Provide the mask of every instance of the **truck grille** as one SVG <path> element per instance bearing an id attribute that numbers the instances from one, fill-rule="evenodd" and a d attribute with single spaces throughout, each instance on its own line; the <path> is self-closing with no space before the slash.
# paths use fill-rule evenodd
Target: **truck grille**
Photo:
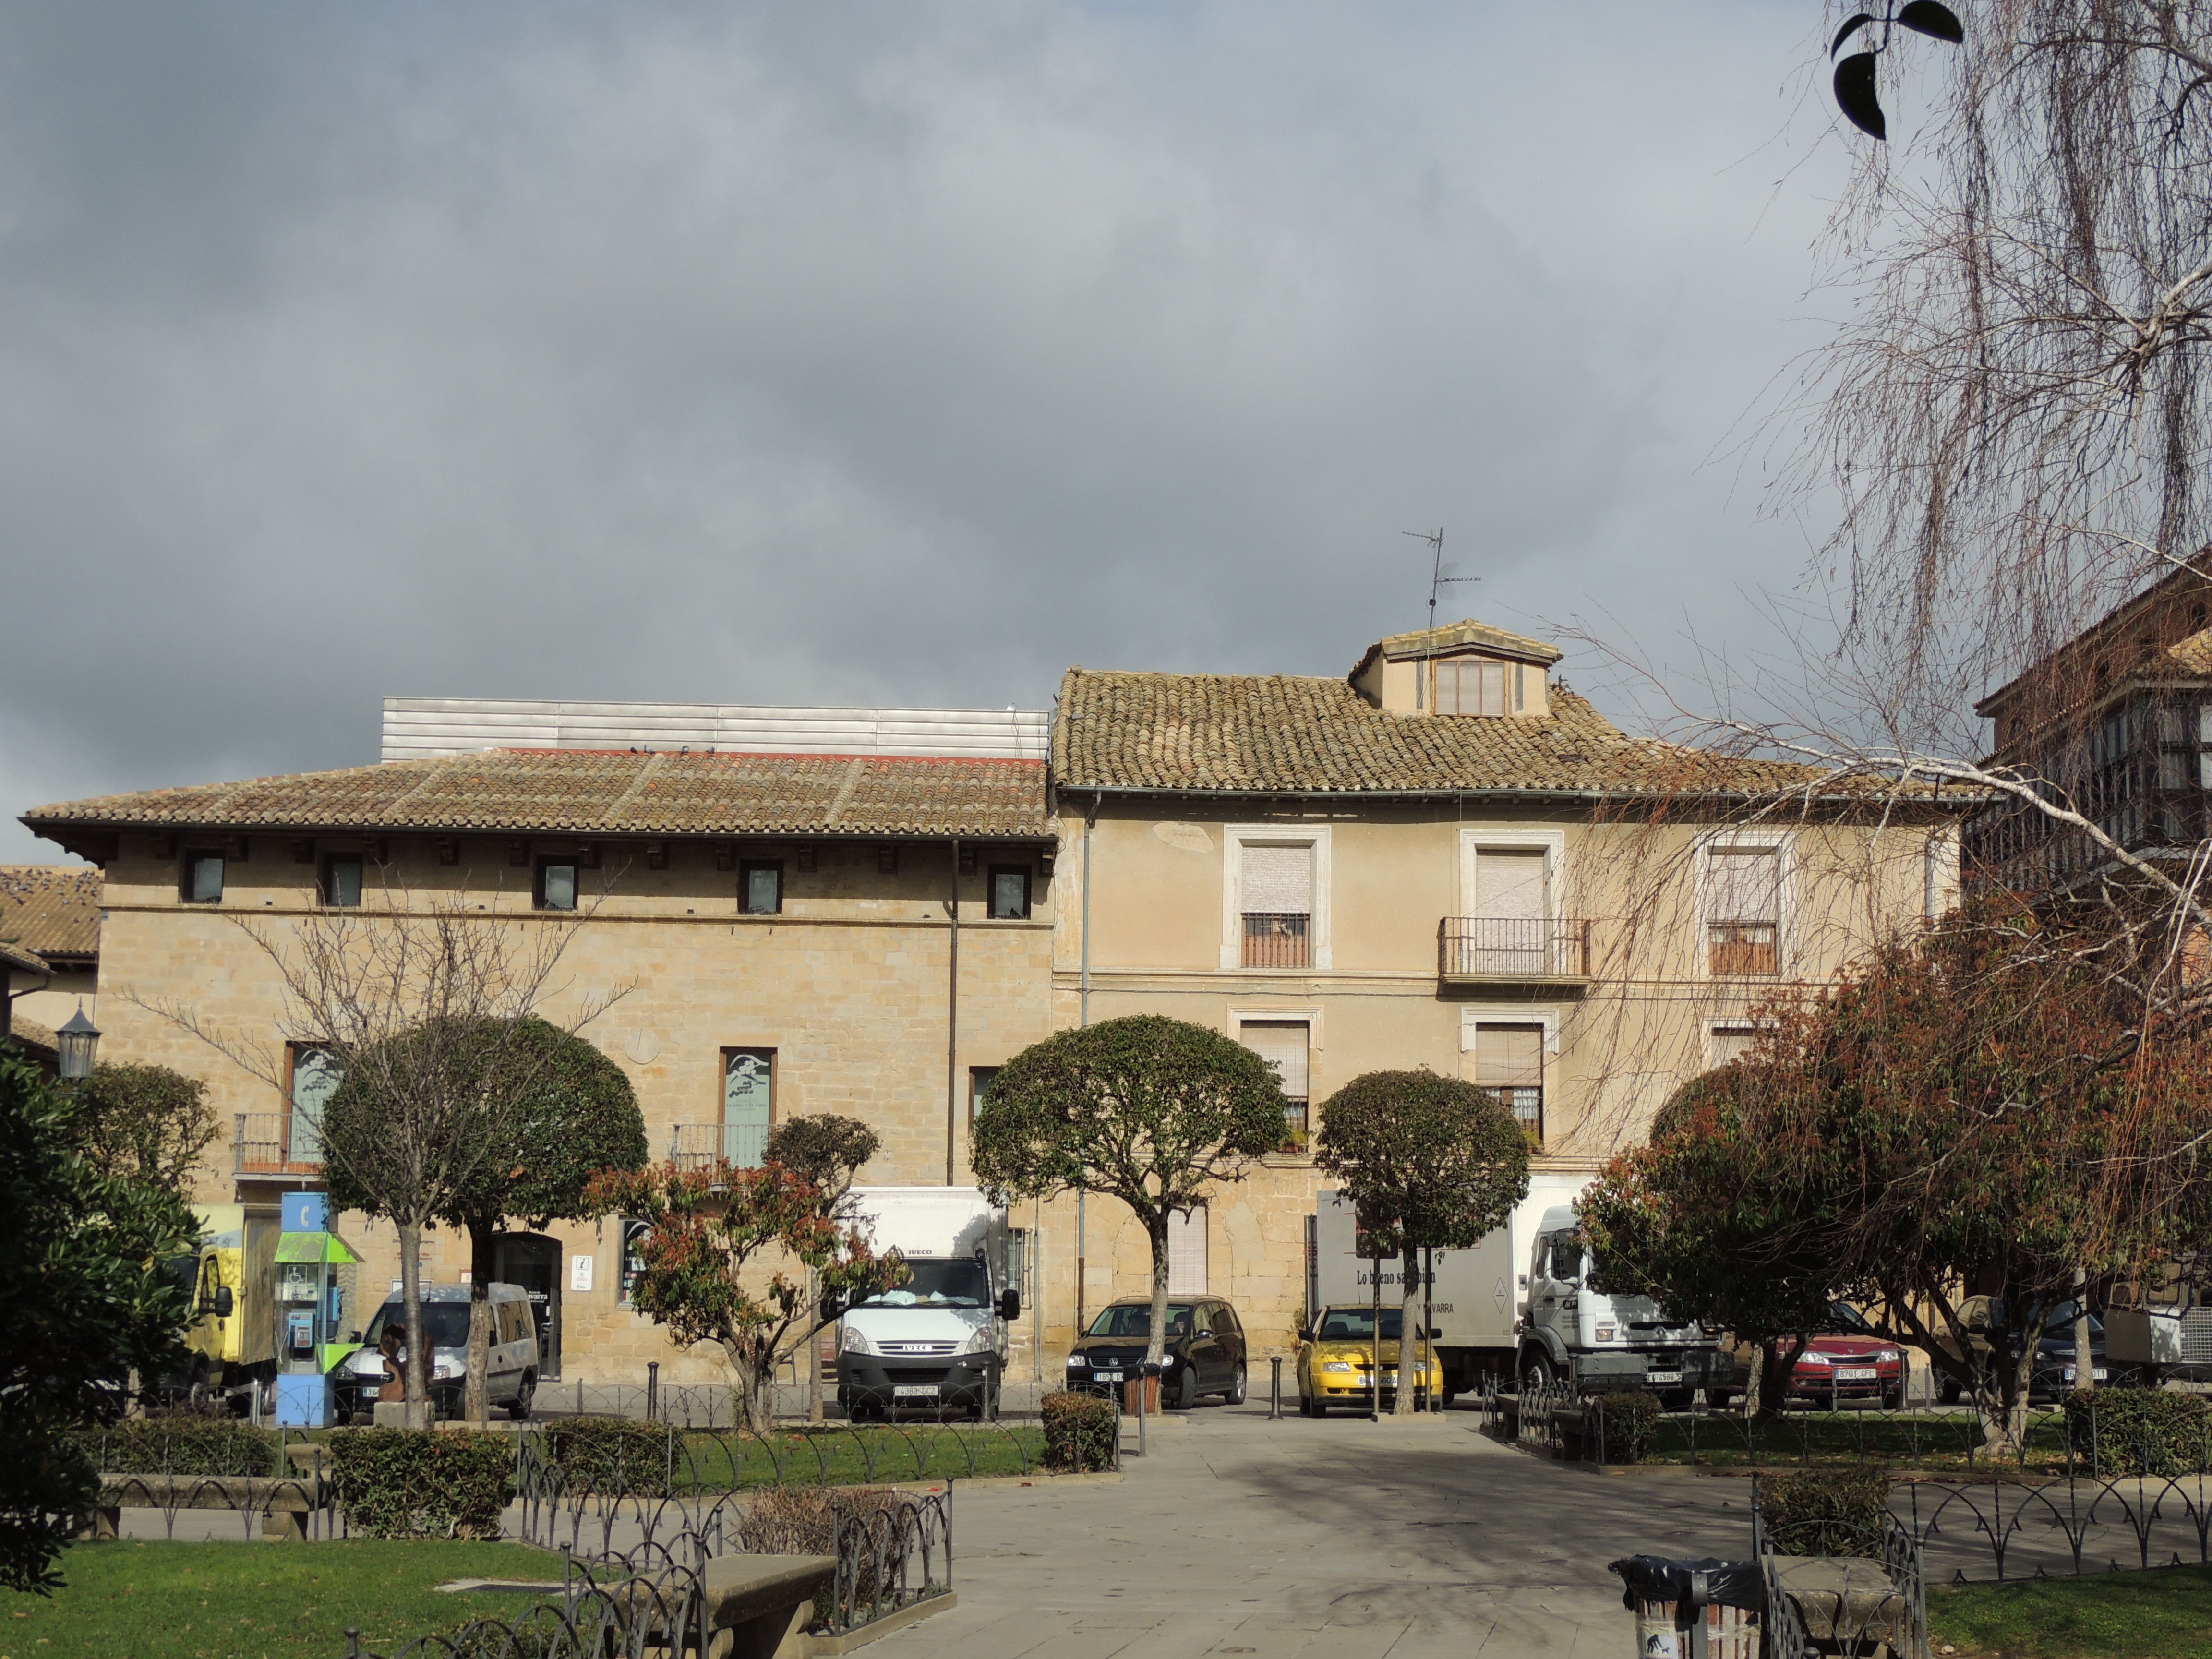
<path id="1" fill-rule="evenodd" d="M 2194 1364 L 2212 1364 L 2212 1307 L 2192 1307 L 2184 1312 L 2180 1318 L 2182 1356 L 2184 1362 Z"/>
<path id="2" fill-rule="evenodd" d="M 885 1355 L 948 1356 L 956 1352 L 957 1342 L 948 1340 L 933 1340 L 886 1341 L 878 1344 L 879 1351 Z"/>

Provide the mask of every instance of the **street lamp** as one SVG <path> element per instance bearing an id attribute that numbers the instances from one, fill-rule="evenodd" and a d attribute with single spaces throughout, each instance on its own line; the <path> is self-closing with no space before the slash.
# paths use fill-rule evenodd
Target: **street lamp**
<path id="1" fill-rule="evenodd" d="M 80 1000 L 76 1013 L 57 1032 L 60 1079 L 69 1082 L 81 1082 L 91 1074 L 100 1032 L 84 1014 Z"/>

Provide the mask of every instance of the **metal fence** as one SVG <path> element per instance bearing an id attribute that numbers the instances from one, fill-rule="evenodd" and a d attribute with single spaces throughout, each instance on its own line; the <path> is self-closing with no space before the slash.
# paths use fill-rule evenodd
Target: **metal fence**
<path id="1" fill-rule="evenodd" d="M 163 1537 L 174 1538 L 179 1516 L 185 1512 L 226 1514 L 236 1521 L 243 1539 L 265 1534 L 318 1540 L 348 1536 L 345 1517 L 337 1504 L 323 1449 L 299 1431 L 251 1429 L 240 1424 L 240 1432 L 215 1437 L 187 1428 L 170 1434 L 141 1426 L 117 1425 L 85 1431 L 76 1437 L 100 1477 L 101 1489 L 86 1528 L 97 1537 L 117 1533 L 122 1510 L 152 1511 L 161 1517 Z"/>
<path id="2" fill-rule="evenodd" d="M 1918 1540 L 1893 1514 L 1882 1516 L 1882 1558 L 1790 1556 L 1776 1551 L 1755 1492 L 1753 1513 L 1753 1545 L 1765 1598 L 1764 1650 L 1768 1659 L 1809 1659 L 1813 1655 L 1889 1653 L 1905 1659 L 1928 1659 L 1929 1649 L 1923 1567 Z"/>

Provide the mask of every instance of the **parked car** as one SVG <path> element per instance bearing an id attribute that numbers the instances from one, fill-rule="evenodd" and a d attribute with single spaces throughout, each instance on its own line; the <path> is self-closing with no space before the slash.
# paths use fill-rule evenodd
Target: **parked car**
<path id="1" fill-rule="evenodd" d="M 1246 1338 L 1235 1311 L 1224 1300 L 1203 1298 L 1169 1303 L 1160 1387 L 1164 1404 L 1187 1409 L 1205 1395 L 1218 1395 L 1231 1405 L 1243 1402 L 1249 1384 Z M 1146 1297 L 1120 1300 L 1099 1310 L 1067 1358 L 1066 1385 L 1070 1390 L 1109 1394 L 1139 1375 L 1151 1330 L 1152 1299 Z"/>
<path id="2" fill-rule="evenodd" d="M 1856 1305 L 1840 1299 L 1832 1304 L 1826 1327 L 1808 1334 L 1806 1344 L 1793 1363 L 1784 1404 L 1818 1405 L 1874 1401 L 1887 1410 L 1901 1407 L 1909 1376 L 1909 1360 L 1895 1344 L 1879 1335 Z M 1761 1358 L 1757 1345 L 1731 1338 L 1728 1347 L 1735 1374 L 1730 1387 L 1708 1390 L 1709 1402 L 1718 1407 L 1749 1390 Z"/>
<path id="3" fill-rule="evenodd" d="M 487 1401 L 519 1420 L 529 1418 L 538 1381 L 538 1351 L 534 1318 L 527 1292 L 519 1285 L 495 1282 L 486 1287 L 493 1320 L 487 1363 Z M 422 1322 L 434 1358 L 430 1393 L 434 1415 L 458 1418 L 464 1408 L 468 1356 L 471 1287 L 465 1284 L 422 1286 Z M 341 1423 L 355 1414 L 369 1418 L 386 1376 L 379 1346 L 386 1326 L 405 1324 L 402 1298 L 394 1294 L 380 1308 L 360 1340 L 366 1345 L 340 1363 L 334 1374 L 334 1409 Z"/>
<path id="4" fill-rule="evenodd" d="M 1300 1413 L 1307 1416 L 1324 1416 L 1334 1407 L 1349 1406 L 1364 1411 L 1375 1405 L 1377 1316 L 1372 1306 L 1327 1306 L 1301 1334 L 1296 1364 Z M 1380 1313 L 1381 1410 L 1395 1406 L 1401 1377 L 1400 1345 L 1403 1310 L 1386 1307 Z M 1423 1380 L 1416 1383 L 1416 1404 L 1441 1410 L 1443 1377 L 1442 1364 L 1431 1350 Z"/>
<path id="5" fill-rule="evenodd" d="M 2071 1300 L 2057 1305 L 2044 1322 L 2030 1375 L 2030 1402 L 2053 1402 L 2076 1387 L 2075 1304 Z M 2002 1298 L 1979 1296 L 1967 1298 L 1960 1310 L 1967 1331 L 1970 1357 L 1978 1370 L 2017 1360 L 2021 1332 L 2033 1322 L 2036 1310 L 2032 1304 L 2021 1322 L 2011 1321 Z M 2103 1324 L 2093 1313 L 2089 1317 L 2094 1382 L 2100 1386 L 2142 1387 L 2147 1378 L 2139 1364 L 2107 1364 Z M 1955 1378 L 1946 1376 L 1940 1392 L 1945 1403 L 1955 1403 L 1963 1397 L 1964 1389 Z M 1947 1352 L 1956 1352 L 1955 1344 L 1947 1334 L 1942 1341 Z"/>

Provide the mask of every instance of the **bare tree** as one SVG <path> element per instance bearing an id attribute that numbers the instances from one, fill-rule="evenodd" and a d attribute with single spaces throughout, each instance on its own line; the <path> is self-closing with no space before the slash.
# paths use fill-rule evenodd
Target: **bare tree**
<path id="1" fill-rule="evenodd" d="M 385 907 L 319 912 L 285 925 L 241 915 L 232 919 L 272 964 L 285 1002 L 275 1044 L 209 1023 L 195 1007 L 143 997 L 126 988 L 121 994 L 197 1036 L 237 1066 L 282 1093 L 289 1082 L 288 1054 L 316 1054 L 344 1079 L 339 1088 L 364 1109 L 338 1113 L 322 1128 L 325 1167 L 365 1210 L 390 1218 L 398 1233 L 403 1301 L 409 1338 L 406 1386 L 410 1406 L 428 1400 L 430 1356 L 422 1337 L 421 1235 L 426 1224 L 459 1208 L 489 1152 L 514 1139 L 489 1121 L 495 1078 L 505 1081 L 497 1099 L 520 1098 L 513 1079 L 531 1052 L 523 1023 L 557 992 L 556 970 L 590 910 L 553 918 L 483 911 L 459 894 L 422 896 L 394 885 Z M 623 994 L 618 989 L 583 999 L 561 1029 L 577 1030 Z"/>

